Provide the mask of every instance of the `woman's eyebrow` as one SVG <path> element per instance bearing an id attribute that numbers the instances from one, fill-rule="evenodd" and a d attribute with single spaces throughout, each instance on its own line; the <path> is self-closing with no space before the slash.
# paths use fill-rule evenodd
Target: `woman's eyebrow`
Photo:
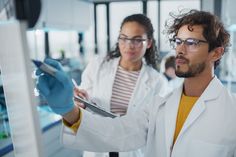
<path id="1" fill-rule="evenodd" d="M 132 38 L 142 38 L 142 36 L 140 35 L 136 35 L 138 36 L 129 37 Z M 128 36 L 124 34 L 120 34 L 119 36 L 121 36 L 128 37 Z"/>

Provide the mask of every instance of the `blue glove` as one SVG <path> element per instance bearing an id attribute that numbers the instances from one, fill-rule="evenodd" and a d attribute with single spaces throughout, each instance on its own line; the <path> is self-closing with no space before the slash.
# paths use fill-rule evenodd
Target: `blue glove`
<path id="1" fill-rule="evenodd" d="M 50 59 L 45 59 L 45 63 L 49 65 L 50 65 L 58 70 L 55 75 L 54 77 L 50 75 L 45 73 L 39 69 L 38 68 L 35 74 L 39 76 L 37 84 L 37 87 L 41 95 L 44 96 L 48 103 L 48 104 L 55 113 L 62 115 L 66 114 L 74 108 L 73 97 L 73 85 L 71 80 L 67 75 L 62 69 L 62 67 L 60 63 L 54 60 Z"/>

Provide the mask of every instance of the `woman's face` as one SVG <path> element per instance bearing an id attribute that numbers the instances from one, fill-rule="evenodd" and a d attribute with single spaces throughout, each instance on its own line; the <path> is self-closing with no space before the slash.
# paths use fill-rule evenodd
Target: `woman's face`
<path id="1" fill-rule="evenodd" d="M 121 29 L 120 34 L 118 39 L 118 43 L 121 55 L 122 62 L 123 61 L 131 63 L 141 62 L 142 58 L 145 54 L 146 50 L 147 49 L 151 47 L 152 41 L 148 40 L 147 35 L 143 26 L 136 22 L 126 22 Z"/>

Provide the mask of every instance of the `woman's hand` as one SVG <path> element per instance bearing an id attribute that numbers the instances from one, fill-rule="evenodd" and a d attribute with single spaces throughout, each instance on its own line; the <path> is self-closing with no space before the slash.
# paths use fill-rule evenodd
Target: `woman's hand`
<path id="1" fill-rule="evenodd" d="M 89 98 L 88 94 L 84 89 L 80 89 L 77 87 L 75 87 L 74 90 L 74 94 L 75 96 L 79 96 L 83 98 L 88 100 Z M 77 102 L 74 98 L 74 103 L 78 106 L 84 109 L 86 108 L 84 104 L 78 101 Z"/>

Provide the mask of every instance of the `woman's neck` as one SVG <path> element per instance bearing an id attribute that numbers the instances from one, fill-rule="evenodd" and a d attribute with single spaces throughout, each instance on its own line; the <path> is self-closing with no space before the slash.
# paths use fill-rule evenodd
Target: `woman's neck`
<path id="1" fill-rule="evenodd" d="M 120 60 L 119 65 L 120 66 L 124 69 L 128 71 L 139 71 L 141 69 L 142 65 L 142 61 L 134 62 L 128 62 Z"/>

